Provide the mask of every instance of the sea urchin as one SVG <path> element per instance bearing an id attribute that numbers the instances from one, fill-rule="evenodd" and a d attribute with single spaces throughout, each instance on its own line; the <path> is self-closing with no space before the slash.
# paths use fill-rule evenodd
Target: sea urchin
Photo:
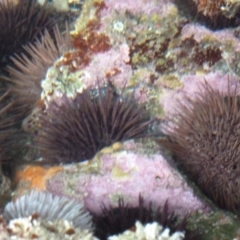
<path id="1" fill-rule="evenodd" d="M 217 90 L 213 89 L 209 84 L 205 83 L 202 91 L 197 94 L 195 99 L 185 98 L 186 102 L 180 104 L 177 114 L 165 132 L 168 136 L 168 140 L 159 140 L 160 144 L 166 147 L 175 154 L 175 158 L 183 170 L 199 187 L 202 191 L 220 207 L 239 213 L 240 209 L 240 117 L 240 102 L 237 93 L 237 87 L 232 91 L 229 84 L 227 95 Z"/>
<path id="2" fill-rule="evenodd" d="M 2 89 L 0 87 L 0 163 L 2 168 L 6 166 L 7 167 L 15 162 L 16 159 L 19 158 L 19 154 L 21 153 L 22 147 L 22 142 L 23 136 L 22 132 L 17 129 L 16 128 L 16 119 L 14 115 L 12 115 L 12 109 L 13 105 L 9 100 L 9 91 L 5 92 L 3 91 L 1 92 Z M 17 157 L 16 155 L 16 151 L 18 155 Z"/>
<path id="3" fill-rule="evenodd" d="M 165 235 L 166 239 L 174 239 L 197 240 L 201 239 L 202 234 L 198 230 L 190 231 L 186 229 L 187 221 L 189 216 L 187 215 L 181 220 L 179 221 L 178 217 L 176 217 L 174 213 L 170 213 L 168 209 L 168 203 L 166 202 L 162 210 L 159 208 L 155 211 L 154 211 L 151 203 L 145 206 L 143 197 L 139 196 L 139 205 L 136 207 L 131 207 L 124 203 L 124 199 L 119 199 L 118 207 L 114 208 L 109 208 L 103 207 L 102 213 L 100 216 L 96 215 L 93 215 L 93 221 L 95 225 L 95 235 L 101 240 L 114 239 L 118 239 L 118 238 L 109 237 L 109 236 L 121 234 L 123 232 L 127 230 L 135 231 L 138 230 L 134 227 L 140 224 L 144 225 L 150 223 L 154 223 L 159 225 L 163 229 L 165 229 L 167 233 Z M 171 238 L 167 238 L 166 235 L 173 235 L 178 232 L 181 237 Z M 154 238 L 145 238 L 148 239 L 156 239 Z M 126 239 L 124 237 L 119 239 Z M 151 235 L 153 237 L 153 231 Z M 133 239 L 139 239 L 138 237 Z M 155 238 L 158 239 L 163 239 L 161 238 Z"/>
<path id="4" fill-rule="evenodd" d="M 153 121 L 149 116 L 144 106 L 138 104 L 132 93 L 126 94 L 124 90 L 119 94 L 109 80 L 105 87 L 94 89 L 86 89 L 81 93 L 77 93 L 75 98 L 71 99 L 66 96 L 54 101 L 50 102 L 45 114 L 40 117 L 40 129 L 35 139 L 35 142 L 44 160 L 51 163 L 64 163 L 77 162 L 92 158 L 99 150 L 116 142 L 134 138 L 138 138 L 146 136 L 149 124 Z"/>
<path id="5" fill-rule="evenodd" d="M 42 33 L 46 30 L 51 30 L 56 23 L 56 17 L 53 12 L 53 8 L 46 5 L 40 6 L 37 4 L 37 0 L 29 0 L 27 1 L 23 0 L 15 1 L 9 0 L 0 1 L 0 58 L 0 72 L 9 62 L 9 57 L 15 53 L 19 53 L 23 51 L 22 46 L 28 43 L 33 43 L 36 39 L 40 37 Z"/>
<path id="6" fill-rule="evenodd" d="M 37 38 L 34 44 L 29 44 L 23 47 L 26 53 L 26 54 L 17 55 L 17 54 L 10 58 L 13 64 L 6 68 L 10 76 L 7 80 L 12 83 L 9 87 L 10 94 L 12 98 L 12 101 L 17 113 L 24 117 L 28 115 L 33 108 L 36 103 L 40 98 L 42 90 L 41 85 L 41 81 L 45 76 L 48 69 L 64 52 L 69 51 L 72 47 L 68 26 L 66 25 L 66 34 L 61 34 L 57 25 L 53 31 L 54 33 L 52 38 L 50 33 L 46 30 L 39 41 Z"/>

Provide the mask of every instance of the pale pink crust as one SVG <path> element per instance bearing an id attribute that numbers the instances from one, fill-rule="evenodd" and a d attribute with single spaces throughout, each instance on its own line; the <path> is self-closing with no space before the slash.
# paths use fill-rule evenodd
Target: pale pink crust
<path id="1" fill-rule="evenodd" d="M 136 1 L 128 0 L 124 0 L 120 1 L 116 0 L 105 0 L 106 8 L 101 12 L 102 16 L 106 16 L 107 15 L 113 11 L 124 12 L 129 11 L 133 13 L 133 14 L 137 14 L 142 13 L 147 15 L 150 16 L 155 13 L 160 14 L 165 14 L 168 10 L 171 5 L 172 7 L 172 0 L 160 0 L 156 1 L 142 0 L 134 0 Z"/>
<path id="2" fill-rule="evenodd" d="M 201 84 L 202 84 L 206 81 L 213 89 L 217 89 L 221 92 L 225 94 L 227 94 L 228 90 L 228 83 L 229 85 L 231 90 L 235 89 L 238 84 L 239 86 L 239 81 L 237 77 L 233 75 L 229 74 L 223 74 L 219 72 L 214 72 L 216 73 L 210 73 L 203 76 L 191 75 L 186 76 L 181 79 L 181 80 L 184 85 L 184 86 L 181 90 L 177 91 L 172 90 L 174 91 L 169 90 L 167 94 L 163 95 L 163 96 L 160 100 L 160 104 L 162 105 L 167 117 L 168 116 L 171 115 L 175 113 L 178 107 L 178 103 L 180 102 L 184 102 L 185 97 L 186 95 L 193 99 L 195 98 L 196 94 L 200 92 L 201 90 Z M 240 90 L 237 91 L 240 93 Z"/>
<path id="3" fill-rule="evenodd" d="M 109 51 L 101 53 L 94 55 L 92 60 L 88 66 L 84 70 L 84 76 L 82 82 L 87 86 L 85 87 L 95 86 L 99 83 L 100 85 L 104 82 L 109 75 L 115 86 L 121 88 L 128 84 L 130 79 L 132 75 L 132 68 L 129 62 L 129 48 L 127 44 L 121 44 L 118 49 L 110 49 Z"/>
<path id="4" fill-rule="evenodd" d="M 93 175 L 79 172 L 80 170 L 72 166 L 70 170 L 69 169 L 48 181 L 47 186 L 48 190 L 59 195 L 69 194 L 84 200 L 86 208 L 95 213 L 101 213 L 102 204 L 117 206 L 117 200 L 121 195 L 127 202 L 133 206 L 137 206 L 140 193 L 147 202 L 153 201 L 154 206 L 163 206 L 167 199 L 171 210 L 175 210 L 176 213 L 183 215 L 189 212 L 194 212 L 200 210 L 204 212 L 210 211 L 208 207 L 194 195 L 193 190 L 188 186 L 186 182 L 177 171 L 173 169 L 162 155 L 158 153 L 149 156 L 145 154 L 137 153 L 136 150 L 137 148 L 141 149 L 141 145 L 135 145 L 131 140 L 123 145 L 127 149 L 128 147 L 132 150 L 125 150 L 115 153 L 103 154 L 100 159 L 101 165 L 98 173 Z"/>
<path id="5" fill-rule="evenodd" d="M 193 37 L 198 43 L 203 42 L 207 39 L 215 39 L 215 42 L 223 45 L 231 43 L 231 46 L 236 50 L 234 51 L 239 51 L 240 49 L 240 44 L 239 39 L 234 35 L 234 31 L 237 29 L 231 28 L 225 29 L 221 31 L 212 31 L 203 26 L 199 24 L 191 23 L 189 23 L 184 26 L 181 33 L 181 39 L 183 40 L 187 38 Z"/>

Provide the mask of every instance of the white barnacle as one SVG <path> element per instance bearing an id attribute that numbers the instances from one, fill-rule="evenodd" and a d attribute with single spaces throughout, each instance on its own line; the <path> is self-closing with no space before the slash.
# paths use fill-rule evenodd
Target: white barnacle
<path id="1" fill-rule="evenodd" d="M 124 28 L 124 23 L 119 20 L 117 20 L 113 22 L 113 27 L 114 31 L 121 32 L 123 32 Z"/>

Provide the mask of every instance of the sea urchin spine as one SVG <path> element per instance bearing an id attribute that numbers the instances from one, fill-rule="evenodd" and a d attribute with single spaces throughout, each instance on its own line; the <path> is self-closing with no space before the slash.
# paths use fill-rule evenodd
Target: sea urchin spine
<path id="1" fill-rule="evenodd" d="M 11 63 L 9 57 L 16 53 L 24 52 L 22 46 L 31 43 L 33 44 L 37 38 L 41 36 L 45 30 L 51 31 L 56 23 L 56 17 L 54 13 L 53 8 L 45 4 L 43 6 L 39 6 L 36 0 L 23 0 L 15 1 L 9 0 L 0 1 L 0 53 L 1 57 L 0 64 L 0 73 L 7 64 Z"/>
<path id="2" fill-rule="evenodd" d="M 11 77 L 6 80 L 13 84 L 9 87 L 10 93 L 13 99 L 14 107 L 23 117 L 27 116 L 33 108 L 36 103 L 40 98 L 42 90 L 41 86 L 41 82 L 44 78 L 48 69 L 64 52 L 69 51 L 72 47 L 69 31 L 66 25 L 66 33 L 61 35 L 59 28 L 56 26 L 54 29 L 54 38 L 52 38 L 47 29 L 41 39 L 42 40 L 36 40 L 35 44 L 29 44 L 24 47 L 26 54 L 16 55 L 13 57 L 11 59 L 14 65 L 12 66 L 8 66 L 7 69 Z"/>
<path id="3" fill-rule="evenodd" d="M 161 227 L 166 230 L 168 236 L 178 232 L 179 233 L 184 233 L 184 238 L 181 237 L 177 238 L 165 238 L 168 239 L 177 239 L 194 240 L 198 240 L 202 239 L 202 234 L 198 230 L 190 231 L 186 229 L 186 227 L 189 216 L 187 214 L 180 222 L 178 218 L 174 213 L 170 213 L 168 207 L 167 201 L 162 209 L 159 208 L 155 211 L 153 210 L 152 203 L 145 205 L 143 197 L 139 196 L 139 205 L 136 207 L 131 207 L 126 204 L 123 199 L 119 199 L 118 206 L 114 208 L 110 207 L 110 208 L 103 207 L 102 213 L 100 216 L 96 215 L 93 215 L 93 221 L 95 225 L 95 233 L 97 237 L 101 240 L 114 239 L 119 239 L 113 237 L 109 238 L 109 236 L 121 234 L 123 232 L 127 230 L 136 231 L 135 224 L 137 225 L 140 223 L 144 225 L 150 223 L 157 223 Z M 163 239 L 161 238 L 152 238 L 155 239 Z"/>
<path id="4" fill-rule="evenodd" d="M 209 84 L 205 83 L 201 92 L 197 94 L 195 99 L 185 98 L 186 102 L 180 104 L 176 115 L 171 122 L 171 125 L 167 128 L 166 133 L 168 136 L 168 140 L 160 140 L 159 143 L 167 148 L 175 154 L 175 157 L 180 166 L 185 172 L 199 187 L 202 191 L 220 207 L 239 213 L 240 209 L 240 117 L 240 102 L 237 93 L 237 85 L 233 91 L 229 85 L 227 94 L 223 94 L 218 90 L 214 90 Z"/>

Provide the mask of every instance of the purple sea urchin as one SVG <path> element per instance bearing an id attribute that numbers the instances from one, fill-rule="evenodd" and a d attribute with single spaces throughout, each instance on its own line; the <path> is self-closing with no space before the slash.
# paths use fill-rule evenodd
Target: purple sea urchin
<path id="1" fill-rule="evenodd" d="M 10 163 L 12 164 L 13 163 L 15 150 L 19 147 L 20 147 L 19 143 L 19 138 L 18 138 L 21 134 L 19 130 L 15 129 L 16 124 L 16 120 L 14 116 L 13 117 L 11 113 L 13 105 L 9 100 L 9 92 L 6 92 L 1 94 L 0 99 L 0 160 L 1 166 L 6 165 Z"/>
<path id="2" fill-rule="evenodd" d="M 51 193 L 44 192 L 32 191 L 30 194 L 22 196 L 15 201 L 17 202 L 11 202 L 6 205 L 4 209 L 3 216 L 7 221 L 14 219 L 27 217 L 31 216 L 38 217 L 44 220 L 49 221 L 53 221 L 62 219 L 67 221 L 72 222 L 75 227 L 79 227 L 82 229 L 92 229 L 92 219 L 89 213 L 84 210 L 83 204 L 67 198 L 62 196 L 62 197 L 52 195 Z"/>
<path id="3" fill-rule="evenodd" d="M 35 44 L 30 44 L 24 47 L 26 54 L 16 55 L 10 58 L 15 66 L 8 66 L 7 69 L 10 75 L 8 81 L 12 83 L 12 84 L 9 88 L 13 103 L 14 103 L 14 109 L 21 112 L 19 114 L 25 117 L 32 109 L 36 103 L 40 98 L 41 90 L 41 81 L 46 74 L 47 70 L 54 62 L 58 58 L 66 51 L 71 50 L 71 41 L 69 32 L 66 26 L 66 34 L 62 35 L 60 32 L 58 27 L 54 27 L 54 40 L 50 35 L 48 31 L 45 31 L 44 35 L 41 40 L 36 40 Z"/>
<path id="4" fill-rule="evenodd" d="M 76 96 L 73 100 L 64 96 L 59 100 L 59 104 L 57 100 L 49 103 L 49 107 L 44 115 L 40 117 L 40 121 L 41 127 L 35 139 L 36 145 L 45 161 L 55 163 L 64 163 L 77 162 L 92 158 L 99 150 L 116 142 L 134 138 L 138 138 L 143 137 L 147 134 L 148 126 L 152 121 L 143 106 L 137 103 L 132 93 L 127 95 L 124 90 L 118 94 L 111 82 L 107 82 L 106 87 L 94 89 L 90 89 L 85 90 L 81 93 L 76 94 Z"/>
<path id="5" fill-rule="evenodd" d="M 175 232 L 185 232 L 185 240 L 197 240 L 201 239 L 201 234 L 197 231 L 187 231 L 186 227 L 188 216 L 187 216 L 180 222 L 174 214 L 175 213 L 169 213 L 167 201 L 165 204 L 163 209 L 158 208 L 156 211 L 154 211 L 151 203 L 147 206 L 144 205 L 144 200 L 140 195 L 139 200 L 139 207 L 130 207 L 120 198 L 118 207 L 114 208 L 103 208 L 101 216 L 93 215 L 93 221 L 95 225 L 95 233 L 97 237 L 101 240 L 106 240 L 110 236 L 119 234 L 127 230 L 135 231 L 135 223 L 138 221 L 144 224 L 156 222 L 164 228 L 168 228 L 171 234 Z"/>
<path id="6" fill-rule="evenodd" d="M 56 22 L 55 17 L 53 13 L 53 8 L 49 7 L 45 4 L 39 7 L 36 0 L 21 0 L 17 2 L 9 0 L 5 0 L 0 2 L 0 54 L 1 58 L 0 63 L 0 72 L 9 62 L 9 57 L 15 53 L 19 53 L 23 50 L 22 46 L 26 44 L 34 41 L 41 36 L 45 29 L 49 30 L 53 28 Z"/>
<path id="7" fill-rule="evenodd" d="M 204 83 L 202 91 L 197 94 L 195 99 L 185 98 L 186 102 L 180 104 L 176 116 L 169 122 L 171 123 L 166 131 L 168 138 L 167 140 L 159 140 L 159 143 L 167 148 L 175 154 L 175 157 L 180 166 L 185 172 L 209 198 L 213 200 L 220 207 L 239 213 L 240 207 L 240 140 L 239 136 L 240 130 L 240 104 L 236 86 L 234 90 L 230 90 L 230 82 L 227 94 L 223 94 L 219 90 L 215 90 L 206 83 Z"/>

